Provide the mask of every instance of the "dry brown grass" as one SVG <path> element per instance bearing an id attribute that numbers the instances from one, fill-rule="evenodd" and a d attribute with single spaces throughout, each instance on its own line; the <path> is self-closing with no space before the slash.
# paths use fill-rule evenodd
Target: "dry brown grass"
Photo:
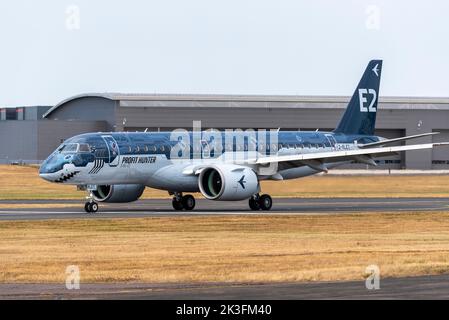
<path id="1" fill-rule="evenodd" d="M 262 191 L 274 196 L 293 197 L 406 197 L 445 197 L 449 196 L 449 176 L 438 176 L 434 175 L 424 176 L 315 176 L 287 181 L 270 181 L 262 182 Z M 85 192 L 77 192 L 76 187 L 46 182 L 39 178 L 37 167 L 11 166 L 0 166 L 0 200 L 25 199 L 81 199 L 85 196 Z M 168 192 L 147 188 L 144 193 L 143 198 L 168 198 Z"/>
<path id="2" fill-rule="evenodd" d="M 374 263 L 380 267 L 382 276 L 398 276 L 447 273 L 449 269 L 449 213 L 417 213 L 404 214 L 359 214 L 328 216 L 280 216 L 170 217 L 127 219 L 116 219 L 0 222 L 0 282 L 55 282 L 64 283 L 66 265 L 79 265 L 81 272 L 81 282 L 94 282 L 138 281 L 143 282 L 194 282 L 217 281 L 233 282 L 343 280 L 363 278 L 365 268 Z"/>
<path id="3" fill-rule="evenodd" d="M 0 165 L 0 200 L 19 200 L 58 199 L 81 199 L 87 194 L 76 190 L 76 186 L 57 184 L 48 182 L 40 178 L 38 174 L 38 167 L 34 166 L 26 166 Z M 145 192 L 145 197 L 152 198 L 163 198 L 168 197 L 167 192 L 148 188 Z"/>

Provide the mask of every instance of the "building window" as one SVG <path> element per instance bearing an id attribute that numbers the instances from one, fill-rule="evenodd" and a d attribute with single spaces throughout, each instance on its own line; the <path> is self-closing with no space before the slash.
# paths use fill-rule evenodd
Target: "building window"
<path id="1" fill-rule="evenodd" d="M 8 108 L 4 109 L 6 110 L 6 115 L 5 119 L 8 120 L 17 120 L 17 113 L 15 108 Z"/>
<path id="2" fill-rule="evenodd" d="M 432 160 L 432 164 L 439 165 L 445 165 L 449 164 L 449 160 Z"/>

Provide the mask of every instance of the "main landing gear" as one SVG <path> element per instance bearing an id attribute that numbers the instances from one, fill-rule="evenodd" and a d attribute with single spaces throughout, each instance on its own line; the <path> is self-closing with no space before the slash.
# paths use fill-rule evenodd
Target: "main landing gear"
<path id="1" fill-rule="evenodd" d="M 270 195 L 264 194 L 260 196 L 259 194 L 254 194 L 249 200 L 249 206 L 252 210 L 256 211 L 261 210 L 267 211 L 271 209 L 272 205 L 272 199 Z"/>
<path id="2" fill-rule="evenodd" d="M 182 193 L 174 193 L 174 198 L 173 196 L 172 204 L 174 209 L 179 211 L 184 209 L 188 211 L 193 210 L 195 206 L 195 198 L 191 195 L 187 195 L 183 196 Z"/>
<path id="3" fill-rule="evenodd" d="M 84 208 L 87 214 L 88 213 L 97 213 L 99 208 L 98 203 L 94 201 L 93 195 L 91 191 L 89 195 L 89 196 L 85 197 L 87 198 L 87 202 L 85 204 Z"/>

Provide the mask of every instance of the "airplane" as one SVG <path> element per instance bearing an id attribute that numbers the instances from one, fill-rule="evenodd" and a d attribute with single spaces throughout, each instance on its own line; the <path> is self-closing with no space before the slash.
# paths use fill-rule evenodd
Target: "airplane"
<path id="1" fill-rule="evenodd" d="M 113 203 L 138 201 L 146 187 L 165 190 L 173 196 L 172 205 L 175 210 L 194 210 L 195 198 L 189 193 L 200 192 L 206 199 L 218 201 L 235 201 L 248 199 L 250 210 L 271 210 L 273 201 L 270 195 L 261 193 L 260 181 L 294 179 L 324 172 L 343 164 L 358 163 L 376 166 L 375 158 L 382 157 L 406 151 L 428 149 L 449 143 L 432 143 L 396 146 L 390 144 L 437 134 L 434 132 L 389 139 L 374 135 L 382 67 L 382 60 L 371 60 L 368 65 L 336 129 L 330 132 L 314 131 L 245 130 L 227 130 L 223 133 L 216 130 L 177 130 L 170 132 L 118 132 L 81 134 L 66 140 L 42 163 L 39 172 L 40 177 L 50 182 L 75 185 L 89 193 L 84 208 L 87 213 L 99 212 L 98 202 Z"/>

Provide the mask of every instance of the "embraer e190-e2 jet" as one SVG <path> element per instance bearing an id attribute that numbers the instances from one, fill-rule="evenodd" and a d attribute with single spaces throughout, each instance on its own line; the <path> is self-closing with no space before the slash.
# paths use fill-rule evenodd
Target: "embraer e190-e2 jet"
<path id="1" fill-rule="evenodd" d="M 382 65 L 382 60 L 371 60 L 368 65 L 357 87 L 337 128 L 331 132 L 313 131 L 245 130 L 227 130 L 223 132 L 211 129 L 206 131 L 196 130 L 189 131 L 180 129 L 170 132 L 135 132 L 87 133 L 68 139 L 51 154 L 42 164 L 39 173 L 42 178 L 51 182 L 76 185 L 81 189 L 87 190 L 89 194 L 85 207 L 86 212 L 98 212 L 98 202 L 131 202 L 140 198 L 146 186 L 168 191 L 173 196 L 172 205 L 175 210 L 192 210 L 195 206 L 195 198 L 186 192 L 201 192 L 205 198 L 218 201 L 233 201 L 248 199 L 251 210 L 271 210 L 272 198 L 266 194 L 260 195 L 260 180 L 294 179 L 319 173 L 343 164 L 354 163 L 376 165 L 375 158 L 411 150 L 429 149 L 446 143 L 432 143 L 398 146 L 388 146 L 395 142 L 436 134 L 429 133 L 392 139 L 387 139 L 374 135 Z"/>

